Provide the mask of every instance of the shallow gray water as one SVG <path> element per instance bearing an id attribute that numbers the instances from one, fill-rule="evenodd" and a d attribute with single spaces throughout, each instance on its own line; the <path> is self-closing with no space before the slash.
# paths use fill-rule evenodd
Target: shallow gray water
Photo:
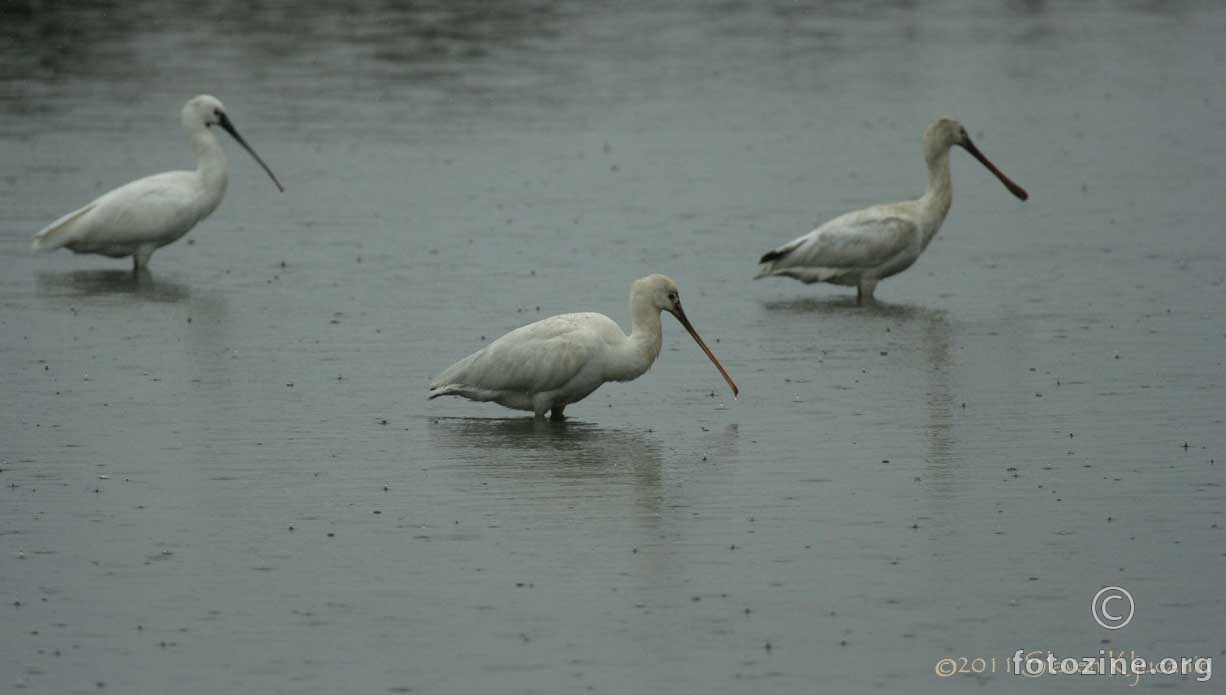
<path id="1" fill-rule="evenodd" d="M 1048 675 L 1041 684 L 1001 671 L 1016 649 L 1082 657 L 1124 648 L 1145 657 L 1217 656 L 1223 670 L 1226 560 L 1224 391 L 1226 10 L 1213 4 L 851 3 L 503 3 L 193 6 L 184 15 L 155 2 L 5 10 L 0 35 L 0 355 L 7 407 L 0 412 L 0 688 L 30 692 L 322 693 L 1119 692 L 1126 679 Z M 553 312 L 596 309 L 624 322 L 629 281 L 652 271 L 677 278 L 691 318 L 743 388 L 738 401 L 671 318 L 659 364 L 638 382 L 604 387 L 552 426 L 491 405 L 423 399 L 428 377 L 496 335 Z M 922 127 L 946 112 L 962 118 L 985 153 L 1033 194 L 1020 204 L 966 154 L 954 153 L 955 207 L 935 243 L 912 269 L 878 288 L 881 307 L 856 309 L 846 289 L 751 278 L 758 254 L 849 208 L 920 194 Z M 231 187 L 220 209 L 185 240 L 154 254 L 151 277 L 131 277 L 126 260 L 27 253 L 29 237 L 49 221 L 123 181 L 191 162 L 176 114 L 188 95 L 211 91 L 288 187 L 283 196 L 231 141 Z M 1090 598 L 1113 583 L 1135 596 L 1135 620 L 1113 633 L 1092 621 Z M 938 658 L 997 657 L 997 673 L 937 678 Z M 1152 675 L 1141 685 L 1179 692 L 1216 692 L 1215 680 Z"/>

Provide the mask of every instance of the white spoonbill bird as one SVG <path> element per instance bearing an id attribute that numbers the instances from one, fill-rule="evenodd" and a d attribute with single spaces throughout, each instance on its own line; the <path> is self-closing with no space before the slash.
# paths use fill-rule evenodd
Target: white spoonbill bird
<path id="1" fill-rule="evenodd" d="M 925 131 L 923 141 L 924 154 L 928 169 L 927 192 L 919 199 L 869 207 L 842 215 L 820 226 L 815 230 L 763 255 L 757 278 L 773 275 L 788 276 L 806 283 L 824 282 L 857 288 L 857 304 L 872 300 L 877 283 L 910 267 L 929 244 L 943 223 L 952 203 L 952 186 L 950 168 L 950 150 L 953 145 L 961 146 L 997 177 L 1012 194 L 1022 200 L 1028 199 L 1028 193 L 1010 179 L 985 157 L 973 143 L 964 127 L 955 119 L 943 117 L 930 124 Z"/>
<path id="2" fill-rule="evenodd" d="M 240 135 L 228 117 L 222 103 L 211 95 L 198 95 L 187 101 L 180 113 L 181 124 L 189 135 L 197 168 L 193 171 L 172 171 L 141 178 L 106 193 L 87 205 L 63 216 L 36 234 L 31 245 L 34 251 L 42 251 L 65 247 L 76 253 L 92 253 L 116 258 L 132 256 L 134 272 L 145 268 L 154 250 L 180 239 L 219 205 L 227 185 L 227 162 L 221 144 L 210 128 L 215 125 L 224 129 L 260 164 L 280 190 L 285 191 L 272 171 Z"/>
<path id="3" fill-rule="evenodd" d="M 585 398 L 607 381 L 631 381 L 647 371 L 659 355 L 662 343 L 661 310 L 673 314 L 722 374 L 736 396 L 739 392 L 735 383 L 692 326 L 682 308 L 676 283 L 667 276 L 656 274 L 635 280 L 630 293 L 631 332 L 627 337 L 615 321 L 600 313 L 572 313 L 550 317 L 511 331 L 489 345 L 450 366 L 430 384 L 430 399 L 453 394 L 477 401 L 493 401 L 510 408 L 533 411 L 539 419 L 549 410 L 554 419 L 561 420 L 565 406 Z"/>

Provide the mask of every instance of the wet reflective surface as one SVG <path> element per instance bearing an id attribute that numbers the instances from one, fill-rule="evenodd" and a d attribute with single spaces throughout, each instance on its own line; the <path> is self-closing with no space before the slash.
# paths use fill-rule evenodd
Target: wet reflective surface
<path id="1" fill-rule="evenodd" d="M 1226 567 L 1225 276 L 1222 188 L 1226 9 L 1192 3 L 1070 7 L 1026 1 L 966 9 L 961 3 L 484 3 L 202 6 L 181 10 L 143 2 L 4 8 L 0 48 L 0 349 L 8 407 L 0 412 L 1 689 L 37 692 L 402 692 L 1117 692 L 1126 679 L 1051 675 L 1040 685 L 1002 671 L 1017 648 L 1084 657 L 1119 648 L 1147 657 L 1221 656 Z M 660 362 L 636 383 L 608 385 L 569 410 L 566 424 L 536 423 L 493 405 L 424 398 L 429 376 L 503 332 L 551 313 L 594 309 L 625 324 L 629 282 L 654 271 L 677 278 L 691 319 L 743 389 L 738 401 L 671 317 Z M 954 152 L 955 202 L 944 228 L 915 266 L 877 288 L 881 306 L 859 309 L 848 289 L 751 278 L 758 255 L 845 210 L 922 193 L 921 132 L 939 114 L 960 117 L 981 149 L 1033 195 L 1020 204 L 963 151 Z M 57 216 L 130 179 L 191 164 L 177 109 L 195 92 L 212 92 L 288 188 L 285 195 L 229 140 L 230 188 L 219 210 L 134 277 L 126 260 L 28 252 L 29 237 Z M 1109 633 L 1090 618 L 1091 597 L 1109 583 L 1132 591 L 1137 613 L 1127 628 Z M 937 679 L 933 665 L 943 656 L 997 658 L 997 672 Z M 1211 692 L 1213 684 L 1155 674 L 1141 683 L 1177 692 Z"/>

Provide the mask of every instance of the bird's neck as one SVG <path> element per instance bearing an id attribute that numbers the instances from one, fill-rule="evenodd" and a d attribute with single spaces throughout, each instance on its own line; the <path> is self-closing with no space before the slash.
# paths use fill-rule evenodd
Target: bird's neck
<path id="1" fill-rule="evenodd" d="M 950 166 L 950 152 L 947 147 L 943 150 L 927 158 L 928 172 L 928 185 L 926 194 L 919 200 L 926 245 L 940 227 L 952 204 L 952 182 Z"/>
<path id="2" fill-rule="evenodd" d="M 219 195 L 224 192 L 227 182 L 227 161 L 223 148 L 213 132 L 208 129 L 201 129 L 192 134 L 191 139 L 193 153 L 197 166 L 196 170 L 205 186 L 206 190 Z"/>
<path id="3" fill-rule="evenodd" d="M 639 303 L 632 301 L 631 306 L 632 330 L 624 345 L 619 380 L 626 380 L 636 378 L 647 371 L 659 355 L 662 345 L 661 311 L 647 302 Z"/>

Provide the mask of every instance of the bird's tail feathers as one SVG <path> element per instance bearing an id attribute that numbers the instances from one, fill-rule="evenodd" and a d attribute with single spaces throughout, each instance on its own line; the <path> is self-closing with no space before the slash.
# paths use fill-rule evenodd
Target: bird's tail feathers
<path id="1" fill-rule="evenodd" d="M 784 257 L 791 252 L 792 248 L 786 247 L 783 247 L 769 251 L 760 258 L 759 263 L 763 264 L 767 264 Z"/>
<path id="2" fill-rule="evenodd" d="M 66 214 L 36 234 L 30 247 L 35 252 L 52 250 L 63 246 L 72 240 L 76 231 L 77 224 L 81 218 L 93 209 L 93 203 L 73 212 Z"/>
<path id="3" fill-rule="evenodd" d="M 442 385 L 432 384 L 430 387 L 430 393 L 427 400 L 432 400 L 441 396 L 456 395 L 460 395 L 463 390 L 463 386 L 456 384 L 448 384 Z"/>
<path id="4" fill-rule="evenodd" d="M 799 243 L 793 242 L 772 250 L 764 254 L 759 260 L 760 265 L 758 274 L 754 276 L 754 280 L 774 274 L 779 265 L 778 261 L 783 260 L 799 247 Z"/>

